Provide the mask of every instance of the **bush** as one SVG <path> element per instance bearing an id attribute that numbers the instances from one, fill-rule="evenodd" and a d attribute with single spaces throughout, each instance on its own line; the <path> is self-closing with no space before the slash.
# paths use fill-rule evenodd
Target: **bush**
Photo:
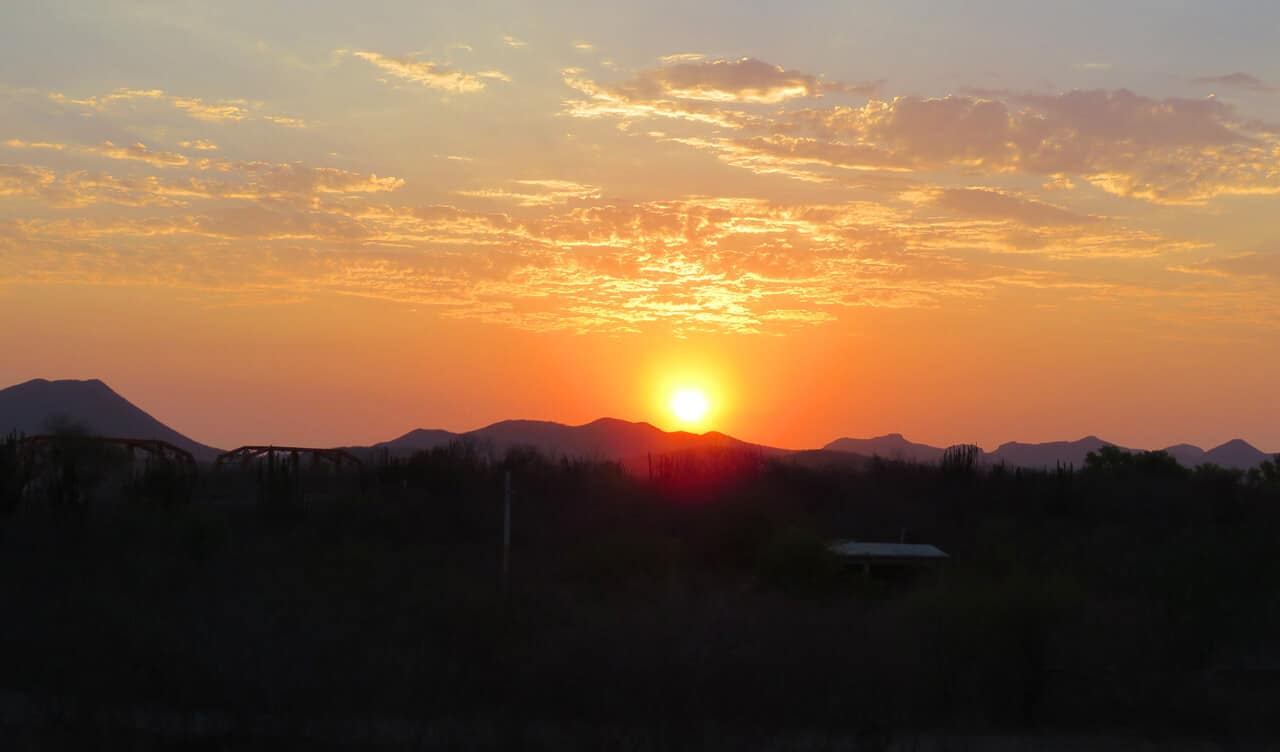
<path id="1" fill-rule="evenodd" d="M 842 570 L 842 565 L 838 557 L 828 548 L 829 542 L 808 528 L 797 526 L 789 526 L 779 531 L 766 545 L 760 555 L 758 573 L 763 581 L 786 592 L 809 595 L 829 592 L 838 584 Z"/>

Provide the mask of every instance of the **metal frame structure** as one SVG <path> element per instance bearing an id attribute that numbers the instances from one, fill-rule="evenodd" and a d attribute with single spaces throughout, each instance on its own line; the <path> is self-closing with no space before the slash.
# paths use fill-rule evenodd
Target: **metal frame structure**
<path id="1" fill-rule="evenodd" d="M 346 464 L 357 469 L 362 468 L 364 464 L 360 459 L 344 449 L 264 445 L 246 445 L 219 455 L 215 460 L 215 467 L 219 468 L 229 462 L 238 461 L 243 464 L 264 458 L 274 462 L 277 454 L 283 455 L 295 462 L 297 457 L 302 454 L 310 454 L 314 462 L 328 462 L 340 471 Z"/>
<path id="2" fill-rule="evenodd" d="M 19 440 L 19 455 L 28 462 L 39 447 L 45 447 L 59 443 L 84 443 L 119 446 L 129 449 L 132 456 L 132 450 L 140 450 L 164 461 L 177 461 L 193 469 L 196 465 L 196 460 L 190 452 L 163 440 L 116 437 L 61 435 L 35 435 L 25 437 Z"/>

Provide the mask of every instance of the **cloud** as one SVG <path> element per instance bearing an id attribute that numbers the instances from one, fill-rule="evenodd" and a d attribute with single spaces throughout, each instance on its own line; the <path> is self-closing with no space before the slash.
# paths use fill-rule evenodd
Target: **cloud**
<path id="1" fill-rule="evenodd" d="M 52 184 L 56 178 L 56 173 L 46 168 L 27 165 L 7 164 L 0 164 L 0 196 L 31 196 L 36 195 L 42 190 Z"/>
<path id="2" fill-rule="evenodd" d="M 303 127 L 307 124 L 300 119 L 262 113 L 258 106 L 241 99 L 210 101 L 201 98 L 172 95 L 160 89 L 138 89 L 120 88 L 108 94 L 76 98 L 57 92 L 48 94 L 49 99 L 59 104 L 77 106 L 100 112 L 106 112 L 119 105 L 126 104 L 134 105 L 152 103 L 173 108 L 191 118 L 209 122 L 238 122 L 256 118 L 292 127 Z"/>
<path id="3" fill-rule="evenodd" d="M 825 92 L 871 93 L 876 85 L 851 85 L 838 82 L 827 82 L 813 75 L 787 69 L 752 58 L 706 60 L 699 55 L 679 55 L 662 58 L 667 65 L 641 72 L 627 82 L 597 87 L 618 99 L 633 103 L 651 103 L 666 99 L 718 103 L 753 104 L 776 104 L 790 99 L 819 97 Z"/>
<path id="4" fill-rule="evenodd" d="M 550 179 L 522 179 L 510 181 L 512 187 L 468 190 L 457 191 L 458 195 L 473 197 L 513 201 L 519 206 L 545 206 L 564 203 L 573 199 L 600 198 L 600 187 L 585 185 L 569 181 Z"/>
<path id="5" fill-rule="evenodd" d="M 85 150 L 95 154 L 113 159 L 138 161 L 159 167 L 179 167 L 186 166 L 190 160 L 184 155 L 178 153 L 152 150 L 144 144 L 139 142 L 126 146 L 117 146 L 109 140 L 95 146 L 86 147 Z"/>
<path id="6" fill-rule="evenodd" d="M 0 164 L 0 197 L 25 197 L 59 208 L 74 208 L 103 203 L 134 207 L 174 207 L 182 205 L 182 201 L 156 189 L 162 184 L 156 178 L 118 178 L 107 174 L 77 171 L 61 175 L 44 166 Z"/>
<path id="7" fill-rule="evenodd" d="M 865 90 L 781 69 L 748 58 L 735 61 L 682 62 L 640 73 L 628 81 L 609 85 L 589 79 L 576 70 L 565 71 L 565 82 L 585 97 L 566 100 L 563 111 L 574 117 L 631 119 L 666 118 L 738 131 L 737 135 L 654 136 L 714 153 L 724 162 L 763 174 L 777 174 L 810 181 L 834 182 L 831 170 L 910 173 L 945 172 L 968 176 L 1024 174 L 1043 179 L 1047 188 L 1070 189 L 1082 182 L 1118 196 L 1165 204 L 1202 205 L 1222 195 L 1280 195 L 1280 129 L 1240 117 L 1232 106 L 1218 99 L 1149 98 L 1127 90 L 1076 90 L 1049 94 L 989 91 L 933 98 L 909 96 L 871 100 L 860 106 L 814 107 L 809 103 L 823 92 Z M 769 113 L 748 108 L 764 102 L 778 107 Z"/>
<path id="8" fill-rule="evenodd" d="M 311 167 L 295 163 L 243 162 L 228 163 L 219 169 L 239 172 L 249 177 L 251 185 L 273 196 L 290 195 L 305 196 L 330 193 L 378 193 L 394 191 L 403 186 L 405 181 L 397 177 L 380 177 L 375 174 L 330 167 Z"/>
<path id="9" fill-rule="evenodd" d="M 677 53 L 660 57 L 659 59 L 662 63 L 667 64 L 693 62 L 701 61 L 706 59 L 706 55 L 699 53 Z"/>
<path id="10" fill-rule="evenodd" d="M 283 116 L 269 115 L 263 115 L 262 119 L 271 123 L 285 127 L 298 128 L 303 128 L 308 126 L 307 122 L 301 119 Z"/>
<path id="11" fill-rule="evenodd" d="M 527 47 L 527 43 L 511 35 L 504 35 L 503 40 L 504 44 L 513 48 L 522 48 Z"/>
<path id="12" fill-rule="evenodd" d="M 236 183 L 194 180 L 154 184 L 156 195 L 204 195 L 217 202 L 188 213 L 27 219 L 0 229 L 21 255 L 0 260 L 0 274 L 53 276 L 61 279 L 144 278 L 196 289 L 300 289 L 376 298 L 440 309 L 443 314 L 532 330 L 622 333 L 656 327 L 680 335 L 698 332 L 775 333 L 836 320 L 851 308 L 937 307 L 1025 287 L 1101 296 L 1113 286 L 1047 272 L 1027 272 L 991 260 L 1002 251 L 1059 257 L 1152 256 L 1176 244 L 1013 194 L 985 195 L 982 189 L 919 189 L 915 202 L 782 203 L 750 198 L 706 197 L 640 202 L 605 200 L 595 187 L 562 180 L 532 179 L 510 181 L 486 196 L 523 205 L 520 216 L 441 205 L 410 207 L 378 202 L 398 182 L 359 173 L 267 163 L 226 163 L 221 169 L 243 177 Z M 0 168 L 0 191 L 40 192 L 63 180 L 50 170 Z"/>
<path id="13" fill-rule="evenodd" d="M 1280 282 L 1280 252 L 1263 253 L 1251 252 L 1222 257 L 1193 264 L 1175 266 L 1174 270 L 1186 273 L 1235 278 L 1251 278 L 1269 280 Z"/>
<path id="14" fill-rule="evenodd" d="M 211 103 L 195 97 L 184 97 L 171 95 L 160 89 L 150 89 L 146 90 L 122 88 L 109 94 L 75 99 L 59 93 L 49 95 L 56 102 L 78 105 L 103 112 L 114 104 L 125 102 L 150 101 L 165 103 L 197 119 L 212 121 L 238 121 L 247 119 L 250 114 L 243 100 L 227 100 Z"/>
<path id="15" fill-rule="evenodd" d="M 785 135 L 801 146 L 804 159 L 842 168 L 881 168 L 988 173 L 1023 173 L 1049 177 L 1061 182 L 1077 176 L 1111 193 L 1161 203 L 1203 203 L 1219 195 L 1280 194 L 1280 154 L 1275 136 L 1241 121 L 1229 105 L 1214 99 L 1152 99 L 1122 90 L 1069 91 L 1061 94 L 1011 94 L 1004 100 L 970 96 L 934 98 L 902 97 L 889 101 L 873 100 L 864 106 L 794 111 L 780 116 L 772 126 L 779 136 L 740 144 L 780 156 Z"/>
<path id="16" fill-rule="evenodd" d="M 1029 226 L 1055 227 L 1088 225 L 1101 221 L 1098 217 L 1078 214 L 1069 210 L 1036 200 L 1012 195 L 998 190 L 986 188 L 945 188 L 931 191 L 927 194 L 932 205 L 966 216 L 983 219 L 1012 221 Z"/>
<path id="17" fill-rule="evenodd" d="M 564 83 L 588 98 L 584 99 L 571 99 L 564 102 L 565 113 L 573 117 L 592 119 L 605 118 L 638 119 L 656 117 L 695 122 L 730 128 L 742 128 L 757 118 L 743 112 L 728 110 L 714 103 L 693 101 L 678 101 L 670 99 L 648 99 L 624 88 L 602 85 L 583 76 L 579 69 L 570 68 L 562 71 Z"/>
<path id="18" fill-rule="evenodd" d="M 62 151 L 67 148 L 66 144 L 47 142 L 31 142 L 19 139 L 13 138 L 5 141 L 4 146 L 16 149 L 38 149 L 56 151 Z"/>
<path id="19" fill-rule="evenodd" d="M 228 200 L 309 203 L 322 196 L 383 193 L 398 190 L 404 183 L 403 179 L 334 168 L 263 162 L 212 162 L 206 169 L 236 179 L 224 180 L 200 178 L 120 177 L 100 172 L 74 171 L 61 174 L 47 167 L 27 165 L 0 165 L 0 196 L 24 196 L 57 207 L 83 207 L 101 203 L 138 207 L 182 207 L 194 200 Z M 114 158 L 132 159 L 152 163 L 150 157 L 133 156 L 130 150 L 112 148 L 104 151 L 120 152 Z"/>
<path id="20" fill-rule="evenodd" d="M 1273 92 L 1274 88 L 1266 84 L 1258 78 L 1242 71 L 1223 75 L 1198 77 L 1190 80 L 1194 83 L 1211 86 L 1217 86 L 1262 92 Z"/>
<path id="21" fill-rule="evenodd" d="M 572 68 L 563 71 L 565 83 L 587 98 L 566 100 L 564 107 L 569 115 L 582 118 L 615 118 L 628 119 L 657 117 L 696 122 L 737 129 L 765 126 L 761 117 L 728 106 L 776 105 L 792 100 L 820 97 L 825 93 L 867 94 L 875 90 L 880 84 L 851 84 L 823 80 L 816 76 L 784 68 L 751 58 L 708 60 L 697 54 L 680 54 L 663 58 L 667 65 L 639 72 L 629 80 L 615 83 L 601 83 L 586 77 L 580 69 Z"/>
<path id="22" fill-rule="evenodd" d="M 1195 204 L 1224 195 L 1277 192 L 1278 135 L 1215 99 L 1152 99 L 1121 90 L 1038 93 L 995 91 L 937 98 L 901 97 L 851 103 L 837 94 L 868 94 L 873 86 L 844 84 L 748 58 L 714 59 L 682 52 L 654 68 L 600 82 L 578 69 L 563 72 L 570 91 L 562 115 L 619 118 L 627 126 L 662 118 L 661 131 L 642 125 L 620 139 L 768 175 L 811 182 L 802 186 L 756 180 L 699 182 L 741 191 L 740 195 L 688 195 L 689 187 L 644 185 L 642 198 L 617 198 L 620 183 L 597 182 L 595 169 L 548 178 L 537 172 L 492 173 L 503 162 L 492 155 L 444 170 L 468 182 L 428 185 L 428 195 L 453 195 L 458 205 L 408 205 L 401 178 L 342 168 L 224 158 L 212 142 L 159 140 L 175 130 L 138 130 L 160 146 L 116 141 L 82 145 L 12 139 L 4 145 L 60 166 L 0 164 L 0 201 L 13 200 L 0 224 L 0 278 L 157 283 L 184 288 L 362 296 L 436 309 L 440 314 L 538 331 L 775 334 L 848 317 L 858 308 L 943 308 L 1001 296 L 1057 303 L 1219 293 L 1275 280 L 1274 256 L 1251 254 L 1187 263 L 1217 250 L 1099 214 L 1108 203 L 1097 189 L 1148 201 Z M 425 60 L 346 52 L 395 80 L 452 92 L 475 91 L 507 77 L 499 71 L 459 72 Z M 192 118 L 197 110 L 158 90 L 121 90 L 75 107 L 164 107 Z M 247 101 L 197 101 L 218 122 L 276 118 Z M 129 162 L 98 163 L 126 174 L 60 167 L 88 155 Z M 459 161 L 438 143 L 424 152 Z M 131 207 L 128 211 L 105 211 L 99 203 Z"/>
<path id="23" fill-rule="evenodd" d="M 189 164 L 189 159 L 184 155 L 174 152 L 153 150 L 140 142 L 125 146 L 118 146 L 109 140 L 90 146 L 82 146 L 45 142 L 29 142 L 18 139 L 9 139 L 3 143 L 8 148 L 59 151 L 72 150 L 118 160 L 129 160 L 142 162 L 158 167 L 181 167 Z"/>
<path id="24" fill-rule="evenodd" d="M 443 64 L 431 61 L 388 57 L 375 52 L 338 50 L 338 54 L 353 56 L 366 61 L 388 74 L 400 79 L 431 88 L 456 93 L 473 93 L 483 90 L 486 86 L 485 79 L 511 80 L 499 71 L 486 71 L 482 73 L 472 74 L 453 69 Z"/>

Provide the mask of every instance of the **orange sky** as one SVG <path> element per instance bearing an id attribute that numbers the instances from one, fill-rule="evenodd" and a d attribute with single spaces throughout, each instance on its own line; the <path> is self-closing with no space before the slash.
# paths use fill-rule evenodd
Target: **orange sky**
<path id="1" fill-rule="evenodd" d="M 76 9 L 22 5 L 0 43 L 0 349 L 0 381 L 99 377 L 180 431 L 217 446 L 254 442 L 341 444 L 380 441 L 419 426 L 466 430 L 512 416 L 579 423 L 607 415 L 678 427 L 666 405 L 673 388 L 701 385 L 713 403 L 705 425 L 750 440 L 793 448 L 896 431 L 929 443 L 1070 439 L 1093 433 L 1128 446 L 1213 445 L 1239 435 L 1267 450 L 1280 449 L 1280 154 L 1280 66 L 1250 30 L 1210 53 L 1186 41 L 1199 23 L 1174 11 L 1138 50 L 1120 32 L 1147 26 L 1123 12 L 1094 40 L 1070 17 L 1055 36 L 1024 12 L 973 31 L 979 41 L 948 40 L 948 10 L 925 22 L 951 59 L 878 54 L 920 32 L 889 4 L 871 4 L 849 37 L 814 33 L 810 20 L 745 15 L 699 37 L 698 25 L 664 34 L 658 10 L 630 9 L 629 25 L 570 4 L 505 15 L 385 3 L 414 22 L 350 21 L 319 5 L 303 35 L 284 10 L 123 3 Z M 1040 44 L 978 44 L 1019 31 Z M 126 52 L 132 49 L 174 62 L 160 69 Z"/>

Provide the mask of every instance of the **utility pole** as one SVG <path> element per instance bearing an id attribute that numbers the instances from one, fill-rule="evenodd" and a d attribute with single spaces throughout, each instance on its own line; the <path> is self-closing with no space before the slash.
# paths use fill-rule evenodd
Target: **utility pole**
<path id="1" fill-rule="evenodd" d="M 502 585 L 504 596 L 509 593 L 510 542 L 511 524 L 511 474 L 509 470 L 505 472 L 504 497 L 503 539 L 502 562 Z"/>

